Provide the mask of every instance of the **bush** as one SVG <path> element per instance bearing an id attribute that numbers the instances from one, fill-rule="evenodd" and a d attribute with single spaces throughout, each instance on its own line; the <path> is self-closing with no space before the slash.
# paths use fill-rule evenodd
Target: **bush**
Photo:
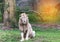
<path id="1" fill-rule="evenodd" d="M 4 0 L 0 0 L 0 22 L 3 22 L 2 19 L 3 21 L 2 17 L 4 12 L 2 11 L 4 10 L 3 7 L 4 6 L 2 2 Z"/>
<path id="2" fill-rule="evenodd" d="M 2 14 L 0 10 L 0 22 L 2 22 Z"/>
<path id="3" fill-rule="evenodd" d="M 39 21 L 39 19 L 36 13 L 28 11 L 29 10 L 23 11 L 28 14 L 29 20 L 31 23 L 35 23 Z M 19 17 L 19 16 L 22 12 L 23 13 L 18 6 L 17 8 L 16 6 L 16 10 L 15 17 L 18 23 Z"/>

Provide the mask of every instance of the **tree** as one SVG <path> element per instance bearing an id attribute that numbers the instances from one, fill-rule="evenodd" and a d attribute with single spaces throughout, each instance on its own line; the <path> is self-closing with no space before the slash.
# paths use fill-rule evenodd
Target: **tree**
<path id="1" fill-rule="evenodd" d="M 4 24 L 3 29 L 9 29 L 11 26 L 11 21 L 16 21 L 14 17 L 15 7 L 15 0 L 4 0 L 4 5 L 5 3 L 4 8 L 4 15 L 3 13 L 4 20 Z"/>

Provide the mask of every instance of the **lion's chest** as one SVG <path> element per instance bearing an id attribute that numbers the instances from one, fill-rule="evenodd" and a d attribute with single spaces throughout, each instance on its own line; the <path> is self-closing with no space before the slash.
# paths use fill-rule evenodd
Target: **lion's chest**
<path id="1" fill-rule="evenodd" d="M 26 25 L 22 25 L 23 31 L 24 32 L 26 32 L 28 30 L 28 26 Z"/>

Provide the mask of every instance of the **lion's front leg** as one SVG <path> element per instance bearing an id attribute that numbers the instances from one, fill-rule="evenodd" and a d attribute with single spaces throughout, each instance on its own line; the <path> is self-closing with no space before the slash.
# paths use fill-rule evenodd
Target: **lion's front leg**
<path id="1" fill-rule="evenodd" d="M 24 41 L 24 33 L 22 31 L 21 36 L 21 40 L 19 41 Z"/>
<path id="2" fill-rule="evenodd" d="M 26 38 L 24 39 L 28 40 L 29 38 L 29 31 L 27 31 L 26 36 Z"/>

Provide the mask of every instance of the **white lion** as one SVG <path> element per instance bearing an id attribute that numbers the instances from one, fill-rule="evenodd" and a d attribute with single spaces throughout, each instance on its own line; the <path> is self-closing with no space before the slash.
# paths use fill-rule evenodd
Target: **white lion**
<path id="1" fill-rule="evenodd" d="M 21 41 L 27 40 L 32 37 L 35 37 L 35 31 L 33 31 L 31 24 L 30 25 L 28 17 L 26 13 L 22 13 L 20 18 L 19 19 L 19 28 L 21 32 Z"/>

